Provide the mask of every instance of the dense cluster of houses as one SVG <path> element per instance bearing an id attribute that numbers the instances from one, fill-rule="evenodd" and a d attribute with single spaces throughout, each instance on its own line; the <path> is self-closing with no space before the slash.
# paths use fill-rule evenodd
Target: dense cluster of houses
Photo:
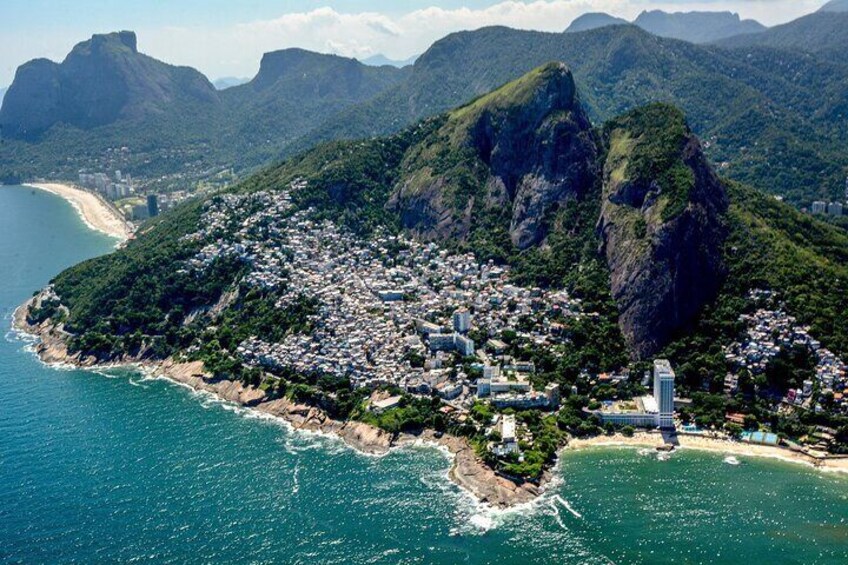
<path id="1" fill-rule="evenodd" d="M 820 393 L 832 393 L 835 410 L 848 413 L 848 400 L 845 395 L 848 379 L 845 365 L 838 356 L 822 346 L 820 342 L 811 336 L 809 326 L 799 325 L 795 317 L 788 315 L 778 302 L 774 291 L 754 290 L 748 296 L 760 306 L 753 314 L 742 314 L 739 319 L 748 326 L 744 339 L 728 347 L 727 358 L 738 370 L 747 369 L 753 376 L 764 373 L 770 361 L 784 348 L 803 346 L 814 355 L 817 363 L 815 380 L 806 380 L 801 388 L 789 390 L 784 400 L 787 404 L 822 409 L 814 397 L 814 388 Z M 726 392 L 733 393 L 738 383 L 738 376 L 730 373 L 725 380 Z"/>
<path id="2" fill-rule="evenodd" d="M 437 245 L 383 232 L 365 240 L 327 220 L 316 220 L 313 210 L 292 211 L 292 194 L 306 186 L 304 181 L 294 181 L 286 191 L 218 196 L 211 200 L 202 214 L 201 229 L 187 238 L 206 244 L 186 265 L 187 270 L 202 271 L 223 257 L 237 258 L 250 266 L 245 283 L 277 291 L 279 308 L 285 308 L 305 297 L 318 301 L 319 312 L 312 319 L 314 330 L 311 334 L 292 334 L 276 344 L 255 335 L 239 345 L 237 352 L 246 363 L 272 369 L 286 368 L 349 378 L 354 387 L 396 386 L 412 394 L 436 394 L 458 407 L 486 397 L 499 408 L 552 408 L 559 404 L 559 388 L 552 384 L 543 391 L 535 391 L 528 380 L 535 370 L 533 363 L 510 356 L 502 335 L 510 333 L 540 347 L 550 347 L 568 340 L 563 324 L 570 318 L 583 316 L 580 303 L 563 291 L 546 291 L 509 284 L 507 269 L 490 263 L 480 264 L 471 253 L 451 253 Z"/>

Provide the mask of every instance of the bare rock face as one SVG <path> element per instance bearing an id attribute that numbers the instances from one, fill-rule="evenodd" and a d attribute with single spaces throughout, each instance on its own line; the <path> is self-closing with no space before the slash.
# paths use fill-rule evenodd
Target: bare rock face
<path id="1" fill-rule="evenodd" d="M 602 252 L 606 257 L 611 276 L 611 289 L 620 311 L 619 323 L 634 358 L 645 358 L 657 353 L 676 333 L 692 322 L 703 306 L 715 298 L 724 274 L 722 252 L 726 231 L 722 220 L 728 204 L 725 189 L 708 164 L 697 139 L 685 125 L 682 114 L 670 107 L 658 105 L 622 119 L 607 130 L 610 149 L 605 165 L 602 210 L 598 225 Z M 646 116 L 651 126 L 644 128 Z"/>
<path id="2" fill-rule="evenodd" d="M 59 122 L 86 129 L 109 124 L 119 119 L 135 119 L 164 113 L 171 105 L 189 101 L 215 105 L 220 101 L 214 88 L 202 74 L 192 69 L 168 65 L 138 52 L 136 36 L 133 32 L 124 31 L 96 36 L 75 46 L 62 63 L 41 59 L 28 62 L 19 68 L 0 109 L 0 124 L 3 136 L 13 138 L 35 138 Z"/>
<path id="3" fill-rule="evenodd" d="M 550 212 L 571 199 L 584 197 L 596 177 L 597 144 L 589 121 L 580 103 L 571 72 L 562 63 L 550 63 L 450 114 L 443 126 L 406 158 L 403 167 L 407 173 L 396 189 L 387 207 L 399 211 L 403 226 L 424 238 L 465 238 L 479 210 L 496 208 L 509 210 L 511 240 L 518 249 L 525 249 L 544 241 Z"/>

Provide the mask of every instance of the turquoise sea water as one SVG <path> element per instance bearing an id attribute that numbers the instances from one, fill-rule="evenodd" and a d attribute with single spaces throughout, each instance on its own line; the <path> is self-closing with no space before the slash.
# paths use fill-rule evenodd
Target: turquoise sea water
<path id="1" fill-rule="evenodd" d="M 46 368 L 25 350 L 26 343 L 8 332 L 12 309 L 66 266 L 111 250 L 114 242 L 87 229 L 70 206 L 55 196 L 5 186 L 0 189 L 0 355 L 0 563 L 206 563 L 211 562 L 344 563 L 848 563 L 848 478 L 777 461 L 743 458 L 740 466 L 727 465 L 720 455 L 682 451 L 661 462 L 653 452 L 622 449 L 599 449 L 566 454 L 557 471 L 561 481 L 536 504 L 511 513 L 493 512 L 480 507 L 445 478 L 450 462 L 436 449 L 411 447 L 378 459 L 354 453 L 332 438 L 291 432 L 279 423 L 163 381 L 153 381 L 127 370 L 107 374 Z"/>

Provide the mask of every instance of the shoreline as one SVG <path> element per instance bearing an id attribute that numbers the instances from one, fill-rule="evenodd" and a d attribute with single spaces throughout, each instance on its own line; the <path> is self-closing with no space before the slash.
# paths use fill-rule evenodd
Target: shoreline
<path id="1" fill-rule="evenodd" d="M 848 473 L 848 457 L 818 457 L 812 454 L 791 449 L 787 447 L 755 444 L 696 434 L 678 433 L 675 440 L 679 443 L 674 450 L 694 450 L 736 456 L 775 459 L 794 464 L 800 464 L 826 472 Z M 563 452 L 605 447 L 640 448 L 655 449 L 660 446 L 666 445 L 660 432 L 638 432 L 632 437 L 627 437 L 620 434 L 609 436 L 598 436 L 591 438 L 573 438 Z"/>
<path id="2" fill-rule="evenodd" d="M 125 241 L 131 236 L 132 230 L 130 226 L 114 207 L 107 203 L 98 195 L 92 192 L 81 189 L 68 184 L 48 182 L 39 183 L 25 183 L 21 186 L 41 190 L 56 195 L 70 203 L 74 208 L 79 216 L 90 229 L 100 232 L 110 237 Z"/>
<path id="3" fill-rule="evenodd" d="M 497 509 L 505 510 L 535 501 L 545 490 L 545 486 L 552 478 L 551 471 L 545 471 L 539 485 L 529 482 L 517 483 L 498 474 L 478 457 L 467 439 L 447 434 L 437 437 L 433 430 L 424 430 L 418 434 L 402 433 L 396 436 L 366 423 L 331 419 L 322 409 L 293 402 L 287 398 L 268 398 L 264 392 L 254 387 L 245 387 L 241 382 L 212 378 L 204 373 L 203 362 L 177 362 L 172 359 L 155 362 L 126 359 L 107 364 L 98 363 L 92 358 L 82 358 L 68 353 L 62 329 L 44 323 L 39 326 L 30 326 L 26 320 L 26 308 L 35 300 L 37 296 L 18 307 L 13 314 L 12 328 L 36 339 L 33 348 L 38 358 L 48 366 L 73 366 L 83 369 L 133 367 L 142 370 L 154 378 L 161 378 L 193 390 L 212 394 L 218 398 L 281 420 L 293 430 L 332 435 L 340 439 L 349 447 L 362 454 L 373 456 L 384 456 L 392 450 L 421 445 L 448 451 L 452 460 L 448 475 L 449 480 L 474 498 L 478 503 Z"/>
<path id="4" fill-rule="evenodd" d="M 17 307 L 13 315 L 13 329 L 35 338 L 34 352 L 43 363 L 53 366 L 72 366 L 84 369 L 134 367 L 155 378 L 160 378 L 195 391 L 207 392 L 220 399 L 283 421 L 293 431 L 302 431 L 335 436 L 357 452 L 372 456 L 384 456 L 394 449 L 422 445 L 446 451 L 452 461 L 447 478 L 483 505 L 499 510 L 509 510 L 537 501 L 557 477 L 552 469 L 545 470 L 538 485 L 530 482 L 518 483 L 497 473 L 477 456 L 467 439 L 447 434 L 437 437 L 433 430 L 424 430 L 418 434 L 403 433 L 394 436 L 383 430 L 361 422 L 334 420 L 318 407 L 295 403 L 287 398 L 268 398 L 265 392 L 253 387 L 246 387 L 240 382 L 213 378 L 205 374 L 202 362 L 178 362 L 172 359 L 154 362 L 126 359 L 107 364 L 97 363 L 93 357 L 84 359 L 68 353 L 63 330 L 46 322 L 38 326 L 30 326 L 26 320 L 26 309 L 38 296 Z M 681 433 L 675 436 L 675 449 L 689 449 L 738 456 L 776 459 L 795 464 L 803 464 L 821 471 L 848 473 L 848 458 L 820 458 L 787 448 L 744 443 L 720 438 Z M 572 438 L 558 452 L 558 460 L 569 452 L 593 448 L 613 447 L 654 449 L 668 445 L 660 432 L 638 432 L 632 438 L 621 435 Z"/>

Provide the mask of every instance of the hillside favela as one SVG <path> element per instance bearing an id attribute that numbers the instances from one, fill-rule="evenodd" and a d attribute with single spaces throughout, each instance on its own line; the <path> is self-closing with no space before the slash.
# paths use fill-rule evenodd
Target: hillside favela
<path id="1" fill-rule="evenodd" d="M 431 0 L 134 2 L 3 0 L 0 46 L 0 563 L 271 563 L 848 564 L 848 32 L 848 0 Z"/>

